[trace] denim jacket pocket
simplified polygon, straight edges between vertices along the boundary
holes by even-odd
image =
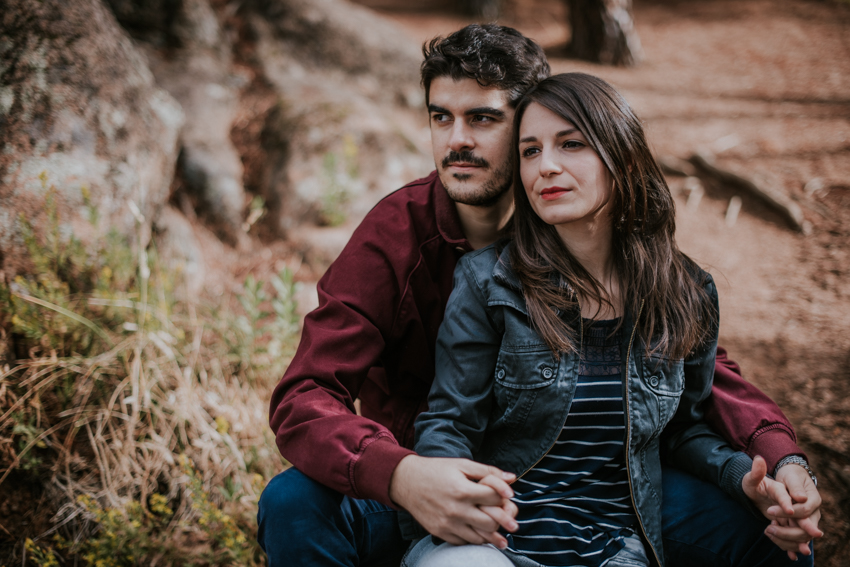
[[[493,408],[501,415],[501,423],[520,427],[525,420],[538,394],[544,388],[554,383],[557,378],[559,363],[545,345],[528,346],[507,348],[503,347],[498,356],[495,368],[495,377],[494,394],[497,408]]]
[[[682,359],[673,360],[655,354],[643,360],[642,384],[646,389],[654,394],[657,402],[658,418],[656,435],[671,420],[678,407],[680,399],[685,389],[684,368]]]
[[[525,429],[526,423],[538,400],[543,400],[548,391],[546,388],[554,384],[558,377],[559,363],[545,344],[529,345],[503,347],[499,353],[495,368],[492,416],[488,438],[499,443],[488,443],[484,450],[486,454],[498,455],[511,450],[513,440]]]
[[[659,395],[680,397],[685,388],[684,373],[684,365],[681,359],[673,360],[657,355],[653,355],[644,359],[642,377],[644,385],[650,390]]]
[[[499,353],[496,363],[494,393],[498,410],[507,422],[523,423],[540,390],[554,383],[558,373],[558,361],[544,344],[525,347],[503,348]]]
[[[553,355],[546,345],[531,345],[520,347],[503,347],[498,356],[495,369],[495,379],[498,386],[519,390],[531,390],[544,387],[553,383],[557,377],[559,362]]]

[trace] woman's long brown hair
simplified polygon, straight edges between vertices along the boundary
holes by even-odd
[[[580,73],[570,73],[548,77],[526,94],[517,106],[514,125],[514,244],[511,249],[511,263],[522,284],[531,323],[555,354],[579,350],[571,322],[560,313],[577,313],[579,297],[616,307],[602,285],[590,275],[569,252],[554,227],[544,222],[534,211],[521,182],[518,149],[519,126],[525,111],[531,103],[539,104],[571,123],[580,130],[606,166],[614,180],[611,209],[613,229],[612,252],[623,310],[637,320],[637,332],[653,352],[672,358],[682,358],[702,343],[718,317],[696,274],[700,273],[695,263],[678,249],[675,240],[675,218],[674,201],[662,173],[649,148],[641,124],[626,101],[611,85],[596,77]]]

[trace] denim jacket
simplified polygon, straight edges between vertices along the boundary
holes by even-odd
[[[438,335],[436,377],[428,399],[429,409],[416,420],[416,452],[422,456],[464,457],[523,476],[553,447],[568,414],[578,378],[579,354],[566,352],[558,360],[530,325],[519,280],[510,267],[509,244],[501,250],[498,244],[464,255],[455,272],[455,285]],[[636,332],[634,314],[624,319],[624,409],[626,417],[625,447],[632,502],[639,520],[641,535],[649,545],[653,562],[663,567],[661,523],[661,459],[718,485],[748,507],[740,482],[753,463],[747,455],[735,451],[704,423],[701,405],[711,391],[717,341],[717,325],[710,340],[685,359],[669,360],[658,355],[646,356],[647,349]],[[717,291],[710,275],[703,273],[707,293],[717,308]],[[580,327],[580,314],[571,315]]]

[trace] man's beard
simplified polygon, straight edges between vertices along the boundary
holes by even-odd
[[[510,188],[512,184],[511,163],[506,163],[503,168],[493,171],[489,163],[483,158],[476,156],[469,151],[458,152],[452,151],[441,161],[441,180],[451,199],[455,202],[478,207],[490,207],[496,204]],[[456,162],[469,163],[483,168],[491,174],[476,191],[471,192],[458,189],[452,181],[464,182],[471,178],[473,174],[456,173],[447,178],[446,171],[449,165]]]

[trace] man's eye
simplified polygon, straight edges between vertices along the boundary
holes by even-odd
[[[431,119],[435,122],[445,122],[449,120],[449,115],[445,114],[433,114]]]
[[[485,123],[490,122],[494,119],[490,116],[482,115],[477,115],[473,117],[472,121],[474,122],[481,123]]]

